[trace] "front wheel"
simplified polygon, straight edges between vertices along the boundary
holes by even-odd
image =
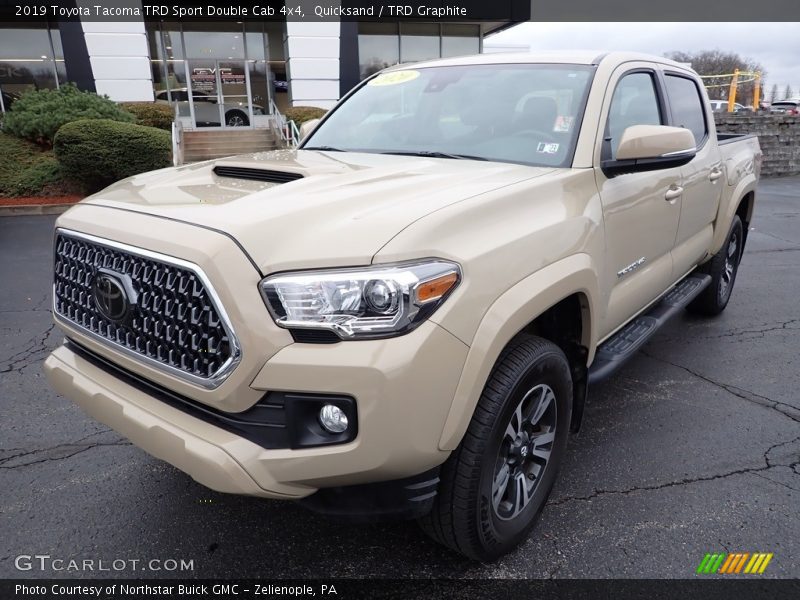
[[[726,307],[730,299],[738,270],[743,248],[743,228],[742,223],[738,215],[734,215],[733,221],[727,239],[718,253],[700,267],[697,271],[710,275],[712,280],[705,290],[686,307],[688,311],[697,314],[711,316],[720,314]]]
[[[231,110],[226,113],[226,125],[231,127],[249,126],[249,119],[247,115],[243,112],[238,110]]]
[[[423,530],[439,542],[471,558],[482,561],[493,560],[512,550],[526,538],[538,519],[552,488],[565,451],[572,407],[572,385],[569,364],[562,350],[546,339],[525,335],[514,339],[502,353],[487,383],[463,440],[443,466],[440,485],[432,512],[419,521]]]

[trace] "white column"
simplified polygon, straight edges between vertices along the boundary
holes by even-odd
[[[154,101],[154,96],[152,75],[148,45],[144,21],[121,22],[99,21],[82,21],[82,26],[96,87],[97,94],[106,94],[114,101]]]
[[[287,21],[286,26],[286,34],[284,41],[289,89],[292,106],[314,106],[327,109],[332,107],[339,98],[340,58],[340,22],[303,22]],[[313,11],[313,5],[308,8]]]

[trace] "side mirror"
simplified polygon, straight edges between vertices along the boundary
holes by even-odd
[[[302,123],[299,129],[300,139],[301,141],[307,137],[316,127],[319,123],[321,119],[315,118]]]
[[[684,128],[656,125],[634,125],[624,130],[619,143],[615,159],[602,161],[601,168],[609,177],[625,173],[654,170],[681,166],[692,160],[696,154],[696,142],[691,131]]]

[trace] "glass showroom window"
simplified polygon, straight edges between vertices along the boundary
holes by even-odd
[[[458,24],[442,24],[442,38],[441,55],[443,58],[476,54],[480,52],[480,25]]]
[[[66,81],[62,44],[58,30],[45,28],[0,28],[0,110],[7,111],[21,94],[29,90],[54,89]]]
[[[415,62],[439,58],[441,54],[440,47],[440,25],[433,23],[401,23],[400,28],[400,63]]]
[[[383,69],[396,64],[400,62],[399,33],[397,24],[389,23],[360,23],[358,40],[359,52],[360,78],[363,79]]]

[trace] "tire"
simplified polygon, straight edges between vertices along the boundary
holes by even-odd
[[[686,307],[688,311],[695,314],[707,316],[714,316],[720,314],[726,307],[730,299],[735,282],[742,253],[743,241],[743,227],[739,216],[735,215],[728,235],[720,251],[709,260],[698,268],[698,272],[710,275],[712,280],[708,287]]]
[[[230,127],[243,126],[249,126],[249,119],[246,113],[239,110],[230,110],[225,115],[226,125]]]
[[[538,519],[553,486],[566,446],[572,407],[572,382],[568,361],[561,349],[547,340],[529,335],[519,335],[504,349],[487,382],[463,440],[442,467],[439,487],[432,511],[419,521],[423,530],[435,540],[470,558],[481,561],[491,561],[511,551],[526,539]],[[519,414],[529,422],[519,428]],[[522,503],[514,503],[515,498],[524,498]]]

